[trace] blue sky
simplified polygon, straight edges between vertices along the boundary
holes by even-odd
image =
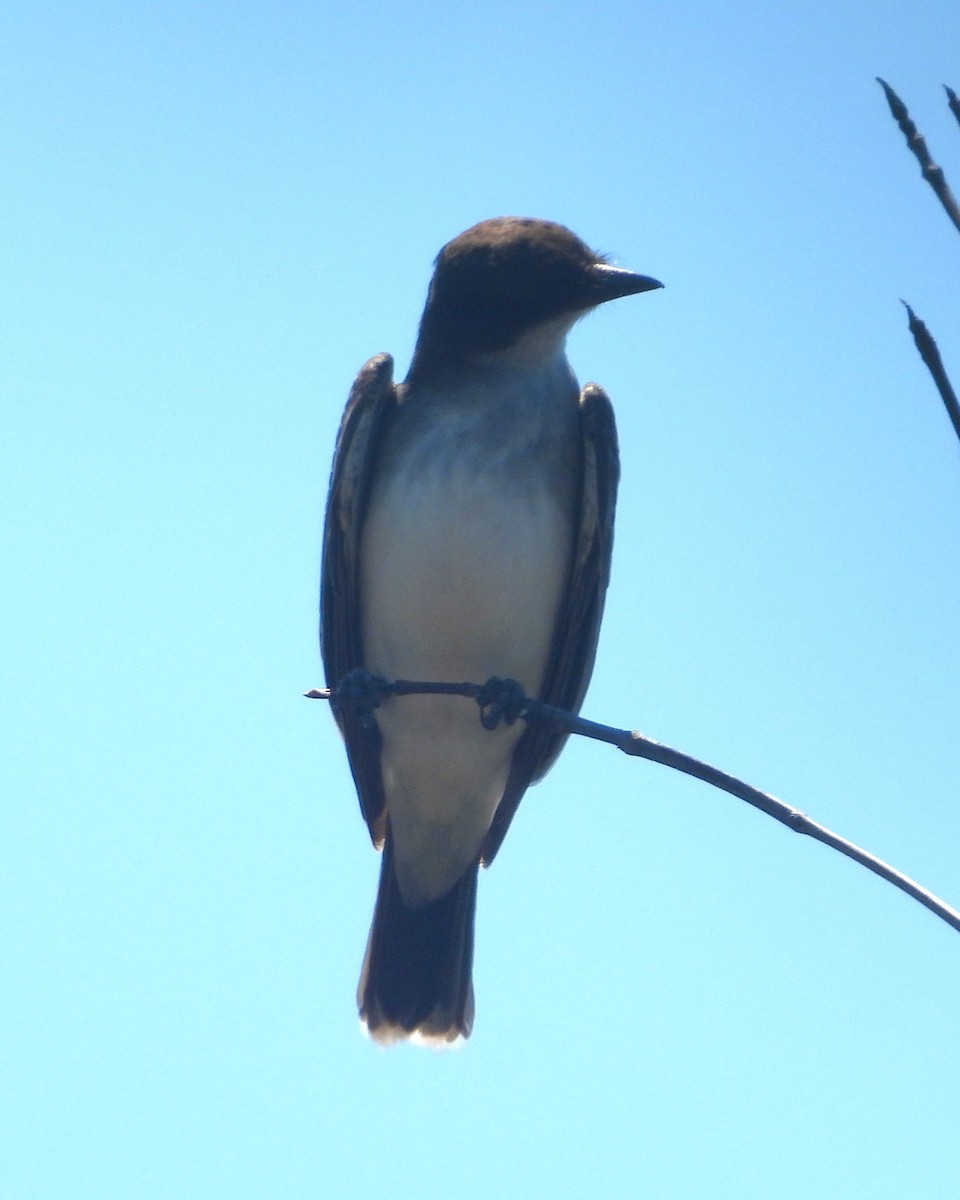
[[[353,375],[368,356],[389,349],[405,372],[435,252],[480,218],[511,212],[560,220],[622,264],[663,279],[665,291],[608,305],[572,332],[569,355],[581,379],[601,381],[617,406],[623,469],[614,575],[587,716],[647,732],[772,791],[959,904],[960,449],[907,333],[901,296],[928,322],[960,383],[960,243],[890,121],[876,74],[898,89],[956,187],[960,187],[960,137],[940,85],[960,86],[960,10],[954,0],[765,5],[755,1],[446,5],[39,3],[7,11],[0,51],[2,270],[3,714],[0,762],[0,1154],[7,1193],[20,1199],[515,1196],[954,1198],[960,1173],[960,942],[955,931],[865,871],[705,786],[594,744],[571,744],[549,778],[529,793],[479,897],[474,1037],[456,1053],[376,1049],[359,1034],[353,998],[378,870],[329,713],[299,695],[321,679],[315,628],[321,514],[337,422]]]

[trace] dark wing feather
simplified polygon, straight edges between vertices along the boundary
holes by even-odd
[[[382,353],[365,364],[353,384],[339,431],[330,482],[324,530],[320,606],[320,637],[327,687],[336,688],[348,672],[363,665],[363,654],[359,590],[360,538],[384,422],[396,410],[397,392],[393,382],[393,359]],[[381,738],[375,722],[365,726],[354,714],[339,713],[336,719],[343,735],[364,818],[376,845],[382,843],[384,832],[384,799],[380,765]]]
[[[584,698],[593,669],[604,602],[610,574],[616,496],[619,479],[619,457],[614,413],[608,397],[598,385],[588,384],[580,397],[583,473],[578,534],[567,595],[556,626],[545,678],[539,700],[577,713]],[[515,749],[507,785],[483,847],[482,860],[487,866],[494,859],[527,786],[541,778],[554,763],[568,736],[535,721],[526,728]]]

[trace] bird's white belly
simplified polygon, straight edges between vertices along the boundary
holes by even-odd
[[[365,526],[361,554],[365,667],[388,678],[483,682],[492,675],[517,679],[530,695],[539,692],[561,595],[568,574],[572,543],[569,514],[561,511],[551,491],[514,485],[503,475],[485,476],[467,468],[450,468],[414,482],[403,472],[375,492]],[[476,703],[470,698],[413,696],[389,698],[376,713],[383,736],[382,768],[400,885],[408,904],[423,903],[448,890],[476,855],[504,791],[513,746],[525,727],[522,722],[490,732],[482,728]]]

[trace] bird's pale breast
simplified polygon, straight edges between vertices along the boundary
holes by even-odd
[[[513,420],[500,437],[470,409],[430,412],[408,444],[401,435],[375,486],[363,533],[361,585],[365,666],[389,678],[483,682],[492,675],[516,678],[530,695],[539,692],[557,612],[570,567],[576,495],[576,400],[563,408],[552,447],[544,449],[542,422]],[[424,902],[448,889],[475,856],[503,793],[513,746],[523,725],[484,731],[474,701],[458,697],[403,697],[391,699],[377,711],[384,742],[381,762],[401,888],[409,903]]]

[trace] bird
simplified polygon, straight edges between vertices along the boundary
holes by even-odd
[[[578,318],[608,301],[661,288],[659,280],[616,266],[560,223],[506,215],[482,221],[448,242],[437,256],[408,374],[395,384],[393,357],[381,353],[364,364],[351,388],[336,442],[323,531],[320,637],[326,682],[334,697],[347,675],[437,682],[509,678],[528,696],[577,712],[592,673],[609,575],[619,463],[614,411],[604,390],[591,383],[581,390],[565,354],[565,338]],[[483,727],[475,701],[460,695],[385,695],[375,708],[333,703],[364,819],[382,858],[377,896],[357,994],[359,1016],[371,1039],[385,1046],[405,1039],[440,1048],[470,1037],[475,1009],[472,975],[478,870],[494,860],[526,789],[549,771],[567,737],[534,721]]]

